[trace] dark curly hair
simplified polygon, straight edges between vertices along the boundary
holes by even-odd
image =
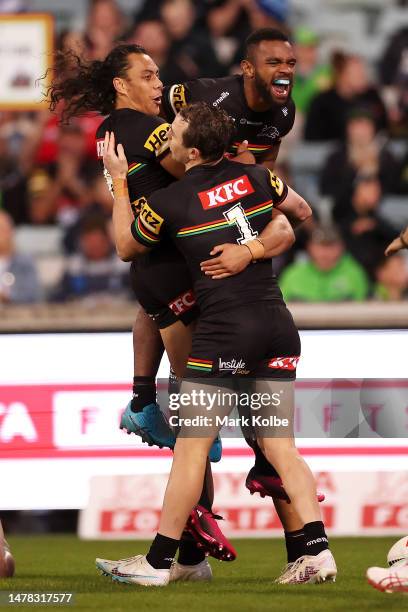
[[[214,161],[220,158],[225,152],[229,146],[235,131],[234,123],[230,116],[223,110],[217,107],[210,107],[206,102],[199,102],[188,105],[180,110],[179,115],[189,124],[183,135],[183,143],[185,147],[193,147],[199,150],[204,161]]]
[[[47,96],[50,110],[54,111],[61,100],[66,101],[61,116],[61,122],[68,122],[71,117],[83,115],[92,111],[98,112],[105,116],[115,109],[116,91],[113,85],[113,78],[118,77],[125,77],[129,67],[129,55],[134,54],[142,54],[147,53],[142,46],[134,44],[120,44],[113,49],[103,61],[86,62],[77,55],[71,52],[67,53],[59,51],[56,55],[53,70],[54,77],[47,91]]]

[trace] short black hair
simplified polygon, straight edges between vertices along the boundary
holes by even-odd
[[[199,102],[188,105],[180,110],[179,115],[189,124],[183,135],[183,143],[185,147],[192,147],[197,148],[200,152],[202,159],[207,162],[218,160],[224,154],[231,142],[235,129],[233,121],[225,111],[218,107],[210,107],[206,102]]]
[[[274,28],[261,28],[254,31],[249,35],[245,41],[244,50],[244,57],[249,60],[249,55],[252,47],[257,46],[261,42],[266,40],[269,41],[275,41],[290,42],[288,37],[285,33],[278,29]]]

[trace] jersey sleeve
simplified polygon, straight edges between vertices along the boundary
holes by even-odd
[[[140,156],[149,158],[150,159],[155,158],[157,161],[161,159],[170,152],[169,145],[168,133],[170,129],[170,124],[166,121],[160,118],[152,117],[146,117],[150,125],[146,126],[146,130],[138,134],[140,146]],[[135,147],[135,143],[131,145]]]
[[[162,106],[165,115],[168,121],[172,121],[180,110],[188,104],[191,100],[190,84],[188,83],[183,84],[179,83],[169,86],[165,86],[163,90],[162,102]]]
[[[266,167],[268,186],[274,206],[278,207],[285,199],[288,193],[288,187],[276,174]]]
[[[164,217],[156,210],[160,208],[159,202],[155,203],[155,199],[154,197],[148,200],[150,201],[145,200],[138,216],[132,224],[131,227],[131,231],[133,236],[136,241],[147,247],[153,247],[159,244],[163,236],[164,224]]]

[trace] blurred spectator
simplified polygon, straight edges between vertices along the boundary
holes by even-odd
[[[369,80],[366,66],[361,57],[353,55],[346,55],[340,52],[336,52],[333,57],[333,73],[334,85],[326,91],[319,94],[312,100],[306,120],[304,138],[310,141],[319,141],[344,139],[346,128],[346,119],[353,107],[363,108],[370,112],[374,119],[377,130],[385,129],[387,125],[387,118],[385,108],[377,89]]]
[[[85,32],[84,41],[87,55],[90,60],[98,59],[102,60],[106,57],[113,47],[116,41],[123,35],[125,27],[125,20],[117,0],[91,0],[90,3]]]
[[[129,293],[127,288],[129,272],[129,266],[121,261],[114,251],[112,241],[110,237],[106,221],[103,217],[97,215],[86,218],[82,224],[79,233],[79,252],[68,257],[66,261],[66,270],[52,298],[58,301],[95,297],[102,298],[128,297]]]
[[[375,176],[362,176],[355,183],[351,197],[351,203],[346,203],[348,214],[343,217],[340,224],[347,250],[360,262],[373,279],[375,269],[382,256],[387,244],[394,238],[395,230],[385,219],[379,216],[379,212],[382,196],[382,191],[379,179]]]
[[[374,289],[374,298],[386,301],[399,301],[408,298],[408,270],[406,258],[402,254],[398,253],[390,257],[384,257],[378,265],[375,272],[376,283]]]
[[[388,110],[390,122],[393,134],[397,136],[408,136],[408,26],[404,26],[396,32],[392,36],[387,45],[382,58],[379,64],[379,70],[382,84],[385,86],[384,91],[384,95]]]
[[[0,211],[0,303],[31,303],[36,302],[40,299],[41,293],[40,286],[35,266],[31,258],[25,255],[16,253],[14,241],[14,227],[11,217],[5,211]]]
[[[398,188],[398,192],[402,194],[408,194],[408,150],[400,165],[399,171]]]
[[[86,137],[79,124],[73,123],[60,126],[58,134],[57,151],[57,157],[55,161],[45,165],[34,167],[29,179],[29,217],[32,222],[38,224],[54,223],[57,219],[64,224],[71,224],[78,216],[80,207],[86,204],[87,186],[87,181],[99,171],[99,165],[97,161],[92,162],[88,159]]]
[[[88,218],[98,216],[105,219],[108,224],[112,215],[113,199],[104,177],[101,173],[96,175],[90,180],[88,189],[87,198],[88,203],[80,212],[79,218],[71,225],[67,229],[63,239],[63,245],[66,252],[70,254],[78,251],[80,247],[80,236],[81,228]]]
[[[354,183],[358,178],[366,176],[378,176],[383,193],[398,192],[398,182],[399,164],[390,151],[384,145],[384,140],[377,136],[375,123],[371,114],[365,110],[356,108],[352,110],[346,124],[346,142],[341,144],[334,152],[330,154],[326,161],[321,174],[320,184],[321,194],[330,196],[334,203],[334,219],[339,220],[350,212],[349,206]]]
[[[26,197],[26,180],[17,156],[12,154],[9,145],[8,140],[0,131],[0,207],[9,213],[14,223],[19,224],[27,221]]]
[[[167,84],[202,77],[213,77],[224,76],[225,72],[218,60],[207,32],[197,24],[197,15],[195,6],[192,0],[164,0],[161,7],[160,15],[171,42],[167,61],[163,67],[162,80]]]
[[[147,53],[154,61],[160,69],[160,77],[163,82],[170,82],[171,76],[171,67],[170,70],[170,76],[167,72],[168,57],[171,43],[170,37],[162,21],[158,19],[149,19],[136,24],[134,29],[127,42],[131,44],[139,44],[145,49]]]
[[[289,0],[203,0],[204,4],[208,7],[207,24],[220,57],[225,64],[232,65],[232,72],[239,72],[239,65],[244,53],[244,41],[253,30],[266,27],[281,29],[286,34],[290,34],[286,24],[289,11]]]
[[[308,28],[303,26],[298,28],[295,32],[294,40],[295,44],[294,49],[297,60],[295,81],[292,91],[292,96],[296,105],[297,111],[305,115],[308,111],[312,100],[319,92],[326,90],[330,87],[332,81],[331,68],[326,64],[320,63],[318,55],[319,38],[313,31]]]
[[[359,300],[363,300],[367,297],[369,285],[367,277],[362,267],[354,260],[352,256],[344,251],[344,246],[340,234],[335,228],[320,226],[313,231],[307,243],[307,252],[309,256],[309,261],[292,264],[286,268],[280,278],[279,283],[285,300],[290,301],[317,302],[325,302]]]

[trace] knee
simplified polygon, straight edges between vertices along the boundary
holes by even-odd
[[[174,449],[174,457],[177,458],[181,457],[185,461],[192,461],[197,460],[205,462],[212,443],[213,442],[203,438],[192,438],[178,437]]]

